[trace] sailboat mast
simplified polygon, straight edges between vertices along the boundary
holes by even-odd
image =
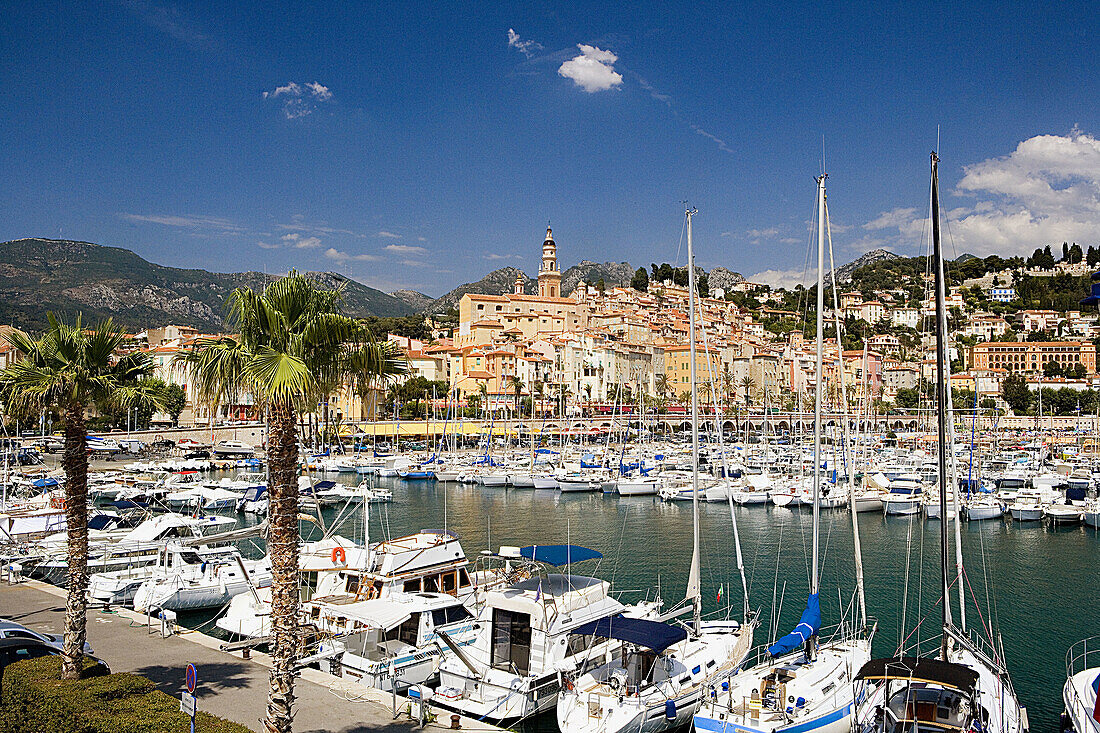
[[[931,209],[933,252],[933,264],[935,273],[937,370],[936,377],[938,444],[938,481],[941,518],[940,525],[942,604],[943,613],[942,621],[945,632],[951,621],[949,596],[948,557],[948,519],[946,503],[948,472],[947,449],[948,443],[947,384],[946,374],[947,362],[945,289],[939,215],[938,170],[938,156],[931,152]],[[944,632],[941,636],[941,659],[946,661],[948,654],[948,636]]]
[[[701,625],[700,544],[698,471],[699,449],[698,401],[697,388],[695,290],[696,289],[692,232],[692,219],[697,210],[691,207],[686,212],[689,319],[689,370],[691,386],[692,460],[693,547],[693,552],[689,577],[688,595],[693,597],[693,632],[698,635]]]
[[[857,499],[855,487],[855,469],[849,449],[848,414],[848,400],[841,333],[840,310],[838,302],[838,288],[831,236],[827,204],[824,209],[825,217],[825,227],[829,251],[829,265],[833,294],[834,320],[838,343],[838,351],[840,358],[840,367],[839,371],[840,385],[843,448],[842,455],[847,480],[849,505],[852,522],[856,585],[861,625],[864,629],[867,625],[866,603],[862,557],[861,541],[858,524]],[[866,395],[870,382],[867,370],[867,343],[865,339],[863,355],[863,390]]]
[[[816,595],[819,590],[819,546],[821,459],[821,438],[822,402],[824,387],[823,354],[824,272],[825,244],[825,182],[827,175],[823,174],[817,179],[818,187],[818,249],[816,315],[816,345],[815,368],[817,382],[815,391],[814,410],[814,465],[813,478],[812,553],[812,569],[810,593]]]

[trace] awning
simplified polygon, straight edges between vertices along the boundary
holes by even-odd
[[[687,631],[683,628],[651,620],[633,618],[617,615],[603,618],[574,628],[570,633],[576,635],[591,635],[628,642],[660,652],[687,637]]]
[[[594,550],[574,545],[554,545],[540,546],[536,545],[520,548],[520,555],[525,558],[557,566],[593,559],[602,558],[602,554]]]
[[[316,604],[321,607],[322,611],[331,610],[341,616],[387,632],[411,617],[411,610],[420,610],[410,608],[409,604],[400,604],[388,599],[373,599],[347,604],[333,605],[329,606],[322,601]]]
[[[949,686],[972,695],[977,683],[978,673],[968,667],[962,665],[929,658],[909,657],[872,659],[861,668],[855,679],[876,680],[907,680]]]

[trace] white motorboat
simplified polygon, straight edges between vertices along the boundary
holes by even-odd
[[[1045,506],[1043,510],[1044,519],[1048,520],[1052,525],[1063,526],[1078,524],[1082,522],[1084,513],[1082,507],[1061,503],[1052,503]]]
[[[575,679],[604,662],[606,655],[619,649],[620,641],[572,634],[587,624],[625,612],[626,607],[610,595],[607,581],[576,574],[536,573],[527,579],[486,593],[478,617],[476,639],[459,654],[445,655],[439,667],[440,683],[432,702],[474,718],[497,722],[524,719],[553,707],[565,675]],[[500,556],[559,565],[601,557],[599,553],[578,546],[548,545],[520,548],[501,548]]]
[[[148,519],[120,536],[113,533],[91,542],[89,547],[88,574],[139,567],[155,563],[164,544],[170,540],[206,537],[229,528],[237,522],[234,518],[218,516],[193,517],[176,514],[163,514]],[[56,584],[65,582],[68,570],[67,551],[67,537],[63,534],[48,537],[43,544],[44,559],[30,566],[28,575]]]
[[[384,599],[363,600],[335,605],[316,603],[305,613],[303,622],[321,631],[323,636],[316,653],[300,661],[307,663],[317,662],[332,675],[355,680],[369,687],[389,691],[427,682],[435,673],[443,653],[456,648],[458,653],[471,644],[475,636],[474,618],[461,602],[448,593],[395,593]]]
[[[1062,730],[1077,733],[1097,733],[1100,729],[1097,714],[1098,706],[1097,681],[1100,677],[1100,637],[1093,637],[1079,641],[1071,646],[1066,655],[1066,681],[1063,688],[1063,697],[1065,708]]]
[[[1043,512],[1043,504],[1040,498],[1037,494],[1029,494],[1021,491],[1017,495],[1016,499],[1007,508],[1008,512],[1013,520],[1022,522],[1042,520]]]
[[[972,496],[965,505],[966,518],[970,521],[981,521],[1001,518],[1004,514],[1005,510],[1003,504],[991,495],[983,494]]]
[[[900,479],[891,482],[887,493],[882,499],[883,510],[886,515],[913,515],[920,512],[923,501],[923,486],[919,482],[908,479]]]
[[[231,457],[235,458],[244,456],[249,457],[254,456],[255,448],[241,441],[233,440],[225,440],[219,442],[213,446],[212,451],[215,457],[227,458]]]
[[[228,549],[220,553],[200,557],[197,553],[181,553],[181,564],[156,566],[151,577],[145,580],[135,591],[133,601],[134,610],[141,613],[158,609],[178,611],[220,608],[237,595],[270,586],[272,579],[270,560],[267,556],[254,560],[244,560],[236,549]]]
[[[617,491],[620,496],[649,496],[656,495],[660,486],[659,480],[655,478],[643,477],[623,477],[617,480]]]
[[[602,479],[596,476],[588,474],[565,473],[557,476],[558,487],[562,493],[573,492],[599,491],[601,489]]]
[[[135,595],[143,583],[158,575],[163,576],[190,565],[201,566],[208,562],[215,563],[222,562],[237,552],[228,548],[187,547],[176,541],[170,541],[162,550],[155,564],[141,566],[106,572],[94,573],[89,577],[88,594],[89,602],[95,604],[132,606]]]
[[[415,534],[369,545],[368,549],[345,538],[337,536],[303,546],[299,554],[300,582],[304,613],[309,611],[311,601],[335,603],[388,597],[392,593],[443,592],[470,604],[475,590],[475,582],[483,586],[491,584],[493,578],[473,576],[458,538],[454,534],[437,530],[423,530]],[[266,589],[257,593],[240,594],[231,601],[225,615],[215,621],[218,628],[235,635],[247,637],[264,636],[268,634],[270,611],[270,590]]]

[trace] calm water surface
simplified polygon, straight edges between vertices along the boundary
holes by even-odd
[[[422,528],[444,528],[457,532],[470,559],[482,550],[507,545],[575,543],[601,551],[604,560],[575,566],[573,571],[603,577],[629,602],[659,593],[669,605],[683,598],[692,549],[692,513],[690,501],[666,505],[652,497],[621,497],[596,493],[574,494],[378,479],[395,492],[393,504],[371,506],[370,540],[406,535]],[[1100,537],[1094,529],[1080,527],[1052,530],[1038,523],[1014,524],[999,520],[962,524],[962,542],[967,572],[967,625],[971,629],[991,628],[1001,635],[1013,681],[1036,733],[1057,732],[1066,649],[1079,639],[1100,633]],[[859,515],[869,614],[879,620],[873,648],[876,656],[892,655],[903,637],[908,648],[935,643],[940,620],[938,568],[939,523],[868,513]],[[762,614],[757,643],[784,633],[798,621],[808,590],[812,511],[752,506],[734,508],[742,543],[751,606]],[[702,583],[706,611],[740,615],[742,588],[736,566],[729,508],[726,504],[701,504]],[[821,529],[821,599],[825,626],[839,622],[843,612],[851,617],[855,586],[850,513],[823,509]],[[362,538],[362,510],[354,512],[338,531],[345,536]],[[535,728],[556,729],[552,714]],[[325,520],[331,523],[338,512],[326,509]],[[182,620],[194,625],[206,620],[198,616]],[[952,598],[957,617],[957,589]]]

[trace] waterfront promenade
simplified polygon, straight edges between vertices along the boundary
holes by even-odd
[[[190,631],[162,639],[158,620],[152,628],[145,626],[145,617],[126,610],[88,611],[88,638],[97,656],[109,663],[113,672],[133,672],[149,678],[165,693],[178,698],[183,688],[186,664],[194,663],[198,671],[198,709],[226,718],[262,733],[261,719],[267,706],[269,658],[254,651],[248,661],[239,655],[219,651],[218,640]],[[312,669],[304,669],[296,684],[295,733],[356,733],[421,730],[403,714],[394,721],[391,694],[372,691]],[[19,622],[39,631],[62,634],[64,623],[65,590],[35,581],[25,581],[16,585],[0,584],[0,617]],[[492,733],[500,729],[463,718],[461,730]],[[439,712],[438,721],[425,729],[440,731],[450,727],[450,713]]]

